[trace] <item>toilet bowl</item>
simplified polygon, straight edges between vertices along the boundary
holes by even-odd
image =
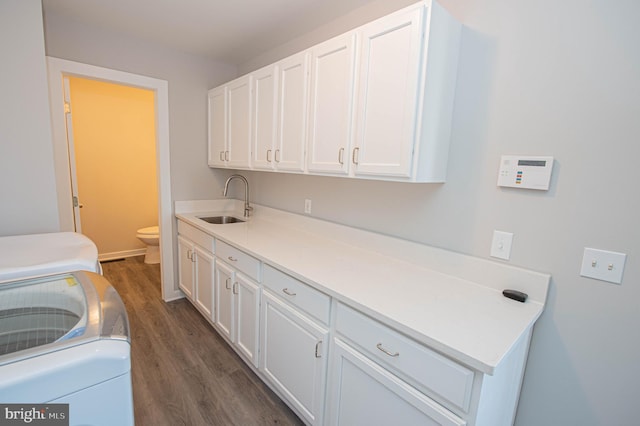
[[[154,226],[138,229],[136,237],[146,244],[146,252],[145,256],[144,263],[151,264],[156,264],[160,263],[159,236],[159,226]]]

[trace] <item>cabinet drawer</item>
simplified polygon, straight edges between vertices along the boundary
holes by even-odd
[[[256,281],[260,281],[260,261],[253,257],[220,240],[216,240],[216,256],[246,275]]]
[[[214,253],[214,249],[215,245],[213,236],[210,235],[200,230],[185,222],[178,220],[178,233],[182,235],[190,240],[196,244],[204,248],[209,252]]]
[[[329,324],[330,302],[329,296],[274,268],[266,264],[264,270],[263,285],[284,300],[299,308],[325,324]]]
[[[449,359],[406,337],[375,320],[345,305],[338,303],[336,315],[336,331],[359,346],[372,356],[376,360],[389,367],[406,380],[420,388],[428,390],[450,402],[460,409],[467,411],[469,406],[474,376],[473,371]]]

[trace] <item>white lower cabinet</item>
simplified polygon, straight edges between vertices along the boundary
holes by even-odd
[[[178,235],[179,275],[179,287],[197,308],[208,320],[213,321],[213,307],[214,301],[213,284],[215,264],[213,254],[209,251],[183,235]],[[212,238],[207,238],[203,232],[201,239],[206,243],[210,239],[212,247]]]
[[[263,290],[263,301],[261,311],[261,355],[260,370],[271,383],[284,397],[305,422],[315,425],[322,424],[326,378],[328,335],[328,330],[290,305],[280,300],[267,290]]]
[[[254,367],[258,367],[258,330],[260,294],[259,286],[251,280],[221,261],[216,259],[215,279],[216,305],[215,325],[219,332],[229,340],[232,344]]]
[[[459,418],[417,390],[336,337],[332,350],[332,364],[330,396],[327,424],[332,425],[357,426],[382,425],[459,426],[466,425],[465,421]]]

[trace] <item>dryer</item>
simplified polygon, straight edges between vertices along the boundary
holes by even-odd
[[[91,272],[77,271],[76,272],[2,283],[0,287],[0,403],[40,404],[45,403],[69,403],[69,425],[134,425],[131,376],[129,323],[124,305],[117,292],[104,277]]]

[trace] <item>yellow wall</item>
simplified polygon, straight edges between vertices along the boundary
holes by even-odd
[[[153,91],[74,77],[70,77],[73,140],[75,148],[79,200],[83,207],[80,211],[81,215],[82,232],[95,242],[102,259],[106,255],[140,249],[145,247],[135,236],[138,228],[158,225],[158,201],[156,175],[154,93]]]

